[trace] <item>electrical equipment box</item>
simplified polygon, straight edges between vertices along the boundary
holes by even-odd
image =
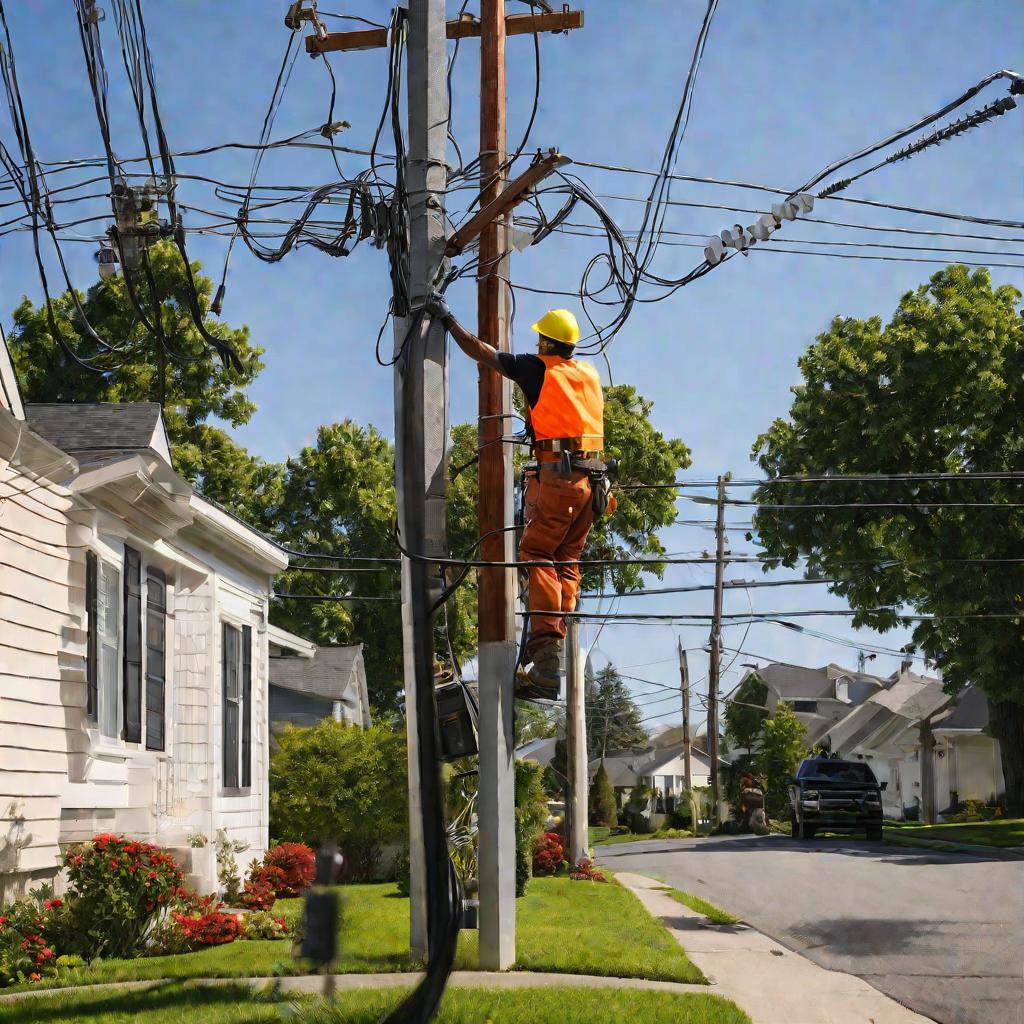
[[[478,753],[476,718],[476,709],[471,701],[463,684],[454,681],[437,687],[434,692],[438,716],[441,757],[445,762]]]

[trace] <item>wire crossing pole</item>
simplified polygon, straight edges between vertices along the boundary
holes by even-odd
[[[707,728],[713,822],[716,826],[720,820],[720,808],[718,742],[718,698],[720,679],[721,641],[721,624],[723,604],[725,556],[725,529],[724,524],[725,502],[725,477],[719,476],[717,480],[716,547],[716,564],[713,617],[710,639],[709,689]]]
[[[690,711],[690,687],[687,654],[683,648],[681,640],[677,640],[679,660],[681,696],[682,702],[682,721],[684,772],[685,786],[688,794],[692,793]]]
[[[479,674],[479,951],[481,967],[486,970],[507,970],[515,960],[515,848],[513,691],[517,654],[514,612],[514,575],[511,569],[487,568],[480,570],[478,596]],[[479,383],[479,523],[482,559],[509,563],[514,557],[512,538],[512,467],[510,447],[499,440],[508,431],[511,406],[511,382],[481,365]],[[481,210],[496,198],[504,186],[506,153],[505,0],[480,0],[481,67],[480,100]],[[500,351],[509,351],[507,298],[508,258],[506,254],[507,218],[503,216],[485,226],[480,236],[478,286],[478,335]]]
[[[576,616],[567,617],[566,658],[566,754],[568,783],[567,818],[568,861],[574,866],[587,857],[589,812],[588,789],[588,758],[585,713],[585,662],[580,647],[580,622]]]
[[[427,894],[448,892],[448,856],[441,800],[440,765],[434,708],[433,625],[430,610],[440,593],[437,575],[426,562],[402,558],[402,610],[408,756],[410,835],[410,945],[413,958],[424,959],[440,939],[436,905],[428,904]],[[445,455],[447,436],[447,386],[446,335],[442,323],[412,316],[395,319],[395,393],[396,479],[400,538],[406,550],[432,557],[446,557],[445,520]],[[409,197],[409,284],[411,308],[416,309],[428,294],[443,264],[447,233],[444,215],[448,111],[445,0],[411,0],[409,7],[408,62],[408,151],[406,173]]]

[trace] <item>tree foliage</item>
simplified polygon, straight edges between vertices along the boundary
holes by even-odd
[[[608,753],[648,744],[648,735],[641,722],[641,714],[625,682],[619,675],[614,666],[609,664],[600,670],[596,675],[586,701],[587,741],[588,757],[605,757]]]
[[[778,419],[754,444],[754,456],[766,475],[1018,471],[1024,466],[1024,322],[1021,318],[1020,292],[1009,286],[993,287],[989,272],[952,265],[933,276],[929,283],[903,296],[890,322],[837,317],[799,361],[802,378],[787,419]],[[1024,619],[1001,617],[1024,610],[1021,568],[1011,561],[989,564],[968,560],[1024,558],[1024,509],[968,507],[969,503],[1021,504],[1023,491],[1016,481],[942,481],[880,484],[834,483],[823,485],[772,484],[757,491],[756,500],[798,507],[761,510],[754,519],[758,535],[770,554],[789,567],[806,555],[808,573],[836,580],[830,589],[846,598],[856,613],[854,623],[886,630],[900,623],[899,605],[931,617],[914,628],[914,640],[924,655],[941,665],[946,686],[953,692],[973,682],[990,696],[992,733],[1000,739],[1008,801],[1015,814],[1024,810]],[[801,508],[825,502],[860,506],[828,509]],[[902,508],[868,506],[878,502],[906,503]]]
[[[760,733],[762,724],[769,714],[765,708],[768,695],[768,687],[760,676],[755,672],[751,672],[743,681],[730,700],[726,702],[724,717],[726,736],[735,746],[745,748],[749,754]]]
[[[250,498],[273,481],[274,469],[251,457],[221,428],[207,421],[213,418],[237,427],[247,423],[257,408],[244,391],[263,368],[261,346],[251,344],[249,327],[234,328],[207,315],[213,286],[198,262],[191,263],[206,331],[234,346],[242,367],[240,371],[224,366],[199,333],[188,309],[188,279],[176,247],[165,241],[148,250],[166,345],[164,364],[165,421],[172,446],[173,467],[212,498],[250,512]],[[36,306],[26,297],[13,312],[13,329],[7,339],[25,402],[156,402],[160,396],[160,344],[137,315],[123,276],[118,274],[75,296],[69,291],[53,299],[55,321],[65,343],[81,358],[111,368],[105,373],[92,373],[77,366],[51,331],[45,306]],[[154,310],[146,283],[132,279],[146,318],[155,326]],[[108,353],[92,338],[78,309],[79,304],[96,334],[105,343],[119,349]]]
[[[785,777],[794,775],[799,764],[806,754],[806,730],[788,702],[778,702],[772,716],[764,720],[761,729],[760,748],[755,760],[756,774],[766,788],[765,796],[767,809],[770,816],[776,819],[784,815],[788,806],[788,792]]]
[[[402,840],[408,831],[405,733],[376,726],[366,730],[328,719],[311,728],[286,727],[278,736],[279,749],[272,755],[270,767],[270,827],[272,838],[305,843],[315,848],[321,842],[336,841],[355,880],[364,880],[377,876],[383,846]]]

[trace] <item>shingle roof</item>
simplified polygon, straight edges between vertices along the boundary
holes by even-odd
[[[981,690],[973,686],[967,688],[959,697],[956,704],[949,715],[938,722],[937,729],[983,729],[989,725],[989,707],[987,697]]]
[[[342,647],[318,647],[314,658],[294,657],[270,657],[269,680],[270,685],[331,700],[356,699],[361,692],[365,693],[365,672],[361,645]]]
[[[877,685],[880,689],[886,687],[886,681],[878,677],[832,664],[816,669],[782,663],[772,663],[758,669],[758,674],[781,699],[819,699],[835,697],[835,679],[845,677]]]
[[[26,406],[26,419],[31,429],[55,446],[76,457],[86,453],[103,453],[152,450],[166,459],[168,455],[167,441],[163,426],[160,405],[156,403],[62,403],[58,404],[30,404]]]

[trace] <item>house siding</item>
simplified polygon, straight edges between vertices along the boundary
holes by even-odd
[[[72,749],[78,745],[68,704],[84,697],[84,676],[73,664],[84,646],[81,618],[72,609],[72,594],[79,581],[69,545],[69,519],[73,496],[59,484],[41,480],[14,461],[0,471],[0,769],[0,900],[22,891],[38,879],[54,875],[59,863],[60,799]]]

